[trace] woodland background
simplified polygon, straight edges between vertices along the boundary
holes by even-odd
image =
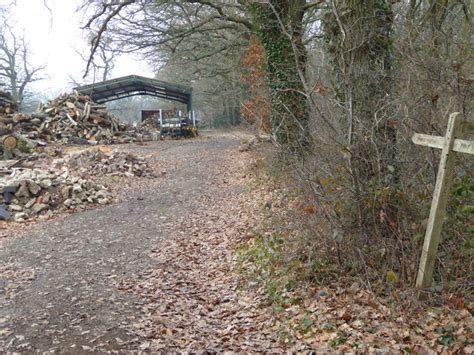
[[[423,0],[215,1],[203,0],[161,1],[141,0],[103,1],[85,0],[79,11],[85,15],[84,29],[90,32],[91,54],[85,56],[88,74],[101,79],[107,78],[117,55],[137,52],[153,67],[158,79],[190,85],[194,87],[195,103],[204,127],[228,127],[250,122],[257,135],[270,134],[276,148],[268,161],[274,178],[283,178],[300,203],[302,214],[288,217],[297,221],[298,229],[285,251],[284,260],[298,262],[300,276],[319,280],[350,275],[360,277],[369,286],[395,283],[401,288],[413,286],[439,160],[439,151],[413,145],[410,138],[414,132],[443,135],[449,114],[458,111],[464,119],[472,121],[474,88],[473,16],[474,4],[466,0]],[[472,157],[463,156],[458,160],[435,278],[435,288],[464,293],[472,293],[473,202]],[[130,99],[115,108],[124,115],[144,103]],[[11,77],[4,76],[4,84],[12,87]]]

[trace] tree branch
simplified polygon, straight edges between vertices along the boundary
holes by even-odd
[[[86,67],[85,73],[83,77],[84,79],[87,75],[94,55],[99,45],[101,38],[103,34],[106,30],[109,23],[122,9],[131,4],[135,3],[135,0],[125,0],[122,2],[114,2],[107,4],[103,4],[103,10],[98,14],[92,17],[86,25],[85,28],[89,28],[94,21],[99,18],[111,7],[117,5],[117,7],[108,15],[106,17],[99,28],[95,37],[92,41],[92,46],[91,51]]]

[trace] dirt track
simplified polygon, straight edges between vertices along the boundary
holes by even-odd
[[[190,329],[183,330],[183,343],[160,341],[161,338],[178,339],[178,333],[169,326],[163,337],[150,330],[154,325],[144,327],[150,320],[150,310],[155,316],[160,303],[156,298],[164,289],[143,292],[140,296],[144,279],[151,290],[157,284],[146,279],[158,270],[168,270],[161,280],[175,280],[186,276],[186,272],[169,276],[181,266],[171,267],[181,256],[173,256],[173,251],[160,255],[161,246],[176,246],[175,240],[187,244],[173,249],[176,253],[194,243],[201,246],[193,247],[186,257],[208,244],[208,235],[212,235],[212,225],[207,225],[209,233],[200,233],[197,216],[209,216],[226,201],[238,198],[244,189],[245,180],[228,183],[224,173],[233,168],[231,154],[236,154],[240,139],[232,134],[213,134],[193,140],[169,141],[150,143],[144,146],[127,146],[119,149],[152,155],[152,161],[164,175],[152,181],[131,182],[121,193],[121,203],[66,216],[61,219],[38,223],[34,228],[4,243],[0,255],[1,266],[0,295],[0,349],[7,351],[51,351],[68,352],[164,349],[206,349],[209,331],[202,332],[194,326],[195,317],[203,318],[192,314],[196,305],[194,301],[185,306]],[[200,284],[199,296],[205,300],[209,297],[218,299],[229,288],[228,284],[213,290],[202,283],[213,283],[214,264],[205,265],[201,260],[194,265],[205,278]],[[222,333],[215,333],[212,348],[224,350],[218,343]],[[230,243],[226,243],[221,256],[228,259]],[[160,264],[167,256],[173,259],[167,266]],[[221,321],[226,330],[231,319]],[[191,230],[200,237],[193,242]],[[215,216],[217,220],[227,221],[226,216]],[[229,348],[236,350],[247,348],[236,345]],[[194,342],[190,340],[189,331],[194,332]],[[229,297],[237,298],[233,289]],[[227,275],[230,270],[224,270],[221,275]],[[206,256],[206,260],[220,257]],[[181,299],[171,298],[171,303]],[[167,295],[161,293],[164,302]]]

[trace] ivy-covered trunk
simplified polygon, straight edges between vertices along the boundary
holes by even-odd
[[[271,126],[273,134],[279,143],[295,152],[300,152],[308,149],[311,141],[308,127],[309,115],[309,106],[304,87],[304,80],[307,57],[303,41],[303,27],[304,7],[307,1],[301,0],[291,1],[271,0],[266,3],[255,3],[251,5],[251,11],[254,17],[255,29],[265,50],[267,62],[267,77],[272,99]]]

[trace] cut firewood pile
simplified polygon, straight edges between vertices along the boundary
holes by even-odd
[[[0,177],[0,203],[4,204],[0,210],[2,219],[12,219],[16,221],[21,221],[39,216],[44,219],[51,217],[54,213],[69,210],[81,210],[90,205],[98,204],[103,205],[110,203],[113,198],[112,193],[106,188],[91,181],[70,174],[65,166],[62,170],[54,169],[47,170],[41,169],[17,169],[9,176]]]
[[[162,110],[162,118],[165,119],[179,117],[185,117],[186,115],[186,113],[182,112],[180,112],[177,108],[173,108],[173,109],[166,110]],[[181,116],[180,114],[181,113]]]
[[[155,131],[160,129],[160,112],[157,112],[147,117],[139,124],[139,128],[148,130]],[[161,110],[161,119],[164,120],[176,119],[181,118],[182,120],[186,120],[190,119],[190,113],[183,111],[173,108],[174,109]]]
[[[135,154],[123,152],[113,152],[107,153],[99,149],[85,151],[62,158],[55,161],[56,166],[66,166],[72,171],[84,178],[96,176],[111,176],[142,177],[152,178],[156,176],[153,170],[147,161],[145,157],[135,155]]]
[[[49,142],[85,144],[90,143],[94,144],[125,143],[132,142],[137,138],[132,131],[129,131],[130,127],[109,114],[106,110],[105,106],[97,105],[87,96],[75,92],[71,94],[64,94],[49,102],[40,108],[36,114],[33,114],[30,123],[33,124],[33,129],[30,129],[32,125],[25,125],[21,128],[25,129],[27,136],[31,138],[41,138]]]
[[[143,130],[139,131],[130,125],[121,122],[106,111],[106,107],[95,103],[87,96],[75,92],[62,95],[41,106],[37,112],[31,115],[15,114],[10,110],[0,115],[0,127],[3,131],[3,135],[7,134],[14,135],[21,135],[40,144],[48,143],[67,144],[104,144],[127,143],[151,139],[152,134]]]
[[[157,115],[152,115],[154,116],[150,116],[143,120],[139,125],[140,128],[143,129],[148,130],[155,131],[159,129],[159,123]]]
[[[107,176],[152,178],[157,176],[145,157],[125,152],[113,151],[109,148],[101,146],[87,149],[80,152],[74,152],[65,154],[63,150],[57,148],[52,152],[30,155],[37,160],[22,159],[3,161],[0,165],[0,189],[0,219],[20,221],[37,217],[46,219],[57,213],[69,210],[81,210],[93,205],[102,205],[110,203],[114,197],[107,182],[101,181],[104,185],[94,182],[94,178]]]
[[[10,94],[6,92],[0,91],[0,114],[11,114],[17,111],[17,107],[11,95],[12,94]]]
[[[32,154],[36,151],[36,147],[45,145],[45,143],[40,141],[35,141],[25,137],[24,135],[14,133],[10,134],[6,133],[3,129],[3,135],[0,134],[0,159],[4,160],[15,159],[29,159],[34,158]]]

